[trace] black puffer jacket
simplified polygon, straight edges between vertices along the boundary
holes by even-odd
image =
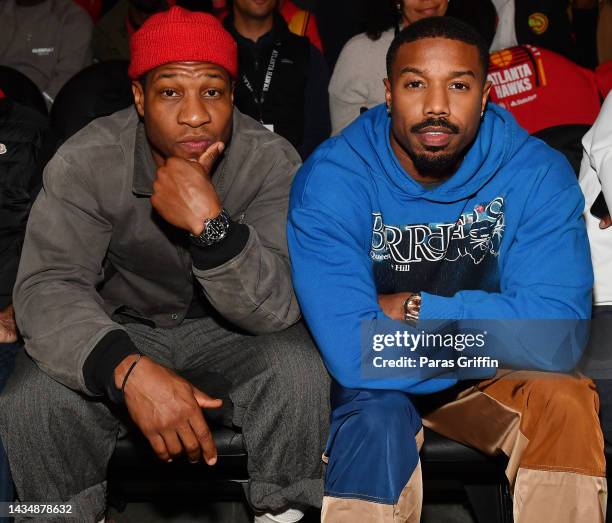
[[[47,119],[37,111],[21,105],[6,98],[0,98],[0,310],[12,302],[11,295],[16,276],[25,229],[31,205],[41,183],[42,164],[43,156],[48,156],[44,150],[48,126]]]

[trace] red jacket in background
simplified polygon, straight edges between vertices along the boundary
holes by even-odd
[[[307,11],[302,9],[297,6],[290,0],[285,0],[281,5],[280,11],[282,16],[286,20],[291,32],[300,36],[306,36],[314,46],[323,52],[323,48],[318,29],[315,16]]]
[[[592,125],[600,112],[600,95],[595,75],[592,71],[583,68],[562,56],[547,50],[528,45],[522,45],[491,53],[488,75],[488,80],[492,82],[490,100],[511,112],[520,124],[531,134],[554,126],[578,124]]]

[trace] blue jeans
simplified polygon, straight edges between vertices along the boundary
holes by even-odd
[[[14,500],[14,492],[12,479],[8,462],[3,446],[0,441],[0,502],[8,502]],[[9,376],[13,369],[14,359],[17,352],[21,347],[17,344],[0,344],[0,394]]]
[[[384,504],[396,504],[401,492],[411,477],[419,461],[418,451],[415,437],[422,427],[420,416],[413,405],[408,394],[399,391],[385,390],[361,390],[345,388],[333,381],[331,389],[331,405],[332,409],[330,435],[325,453],[328,458],[324,491],[325,495],[338,498],[352,498]]]

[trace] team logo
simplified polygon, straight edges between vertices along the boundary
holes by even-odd
[[[505,49],[500,51],[492,53],[490,56],[491,65],[499,68],[506,67],[512,64],[513,56],[511,49]]]
[[[547,85],[545,73],[539,49],[527,45],[523,45],[493,53],[490,57],[490,65],[487,78],[492,83],[491,100],[505,108],[512,107],[533,101],[537,96],[536,92],[538,87]]]
[[[543,34],[547,30],[549,26],[549,22],[548,18],[545,14],[537,12],[530,15],[528,19],[528,24],[533,33],[539,35]]]

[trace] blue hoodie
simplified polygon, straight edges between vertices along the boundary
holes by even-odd
[[[304,315],[332,376],[344,387],[394,389],[414,393],[429,393],[449,386],[453,380],[388,378],[374,381],[363,378],[361,371],[360,330],[362,322],[386,318],[377,301],[378,293],[422,292],[421,320],[556,319],[589,319],[593,278],[587,237],[582,217],[583,198],[572,169],[562,155],[522,130],[509,112],[489,103],[477,136],[456,173],[434,189],[424,188],[403,170],[390,146],[390,119],[383,104],[367,112],[336,137],[329,139],[314,153],[297,174],[290,197],[288,239],[295,288]],[[512,364],[525,368],[546,368],[553,354],[544,347],[536,348],[518,339],[507,340]]]

